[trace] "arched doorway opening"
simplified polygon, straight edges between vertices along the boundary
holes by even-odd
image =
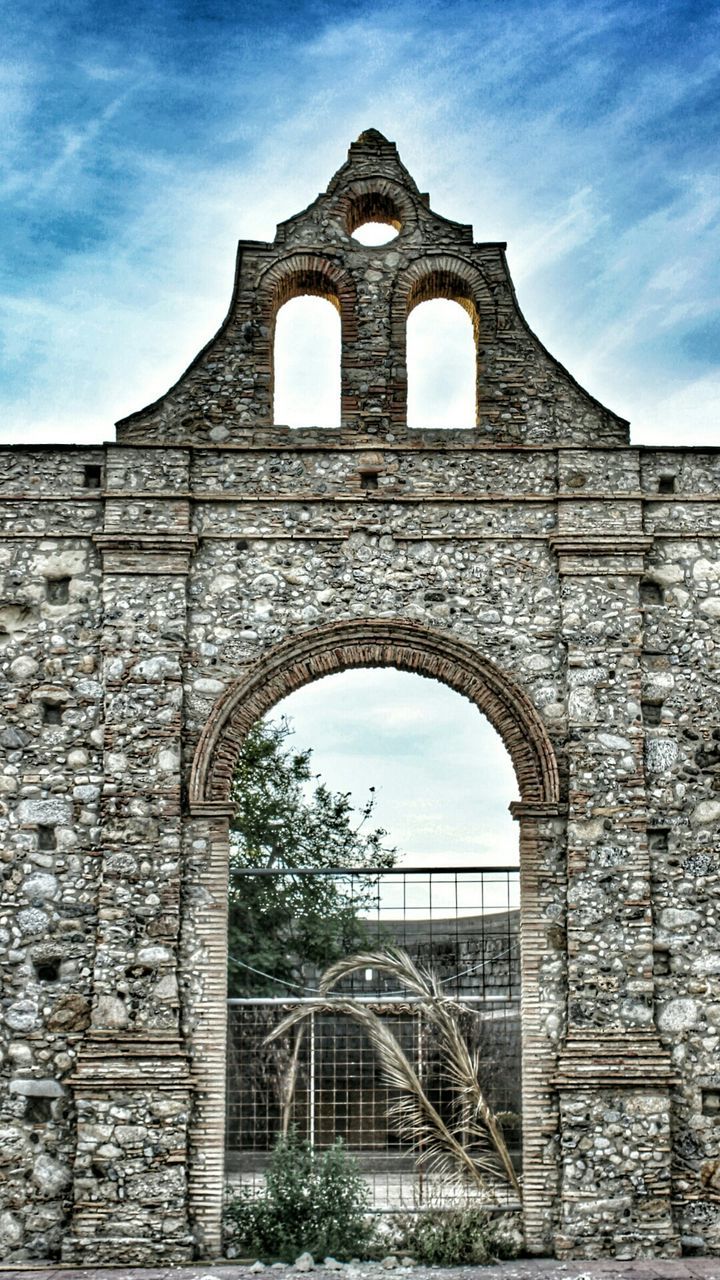
[[[236,811],[231,824],[229,900],[226,1179],[231,1195],[263,1195],[267,1168],[279,1141],[292,1133],[320,1154],[341,1141],[362,1176],[375,1222],[408,1208],[450,1208],[459,1203],[516,1205],[521,1162],[519,888],[517,829],[508,808],[518,795],[512,766],[496,732],[475,706],[446,685],[415,673],[377,667],[340,672],[299,688],[253,727],[242,745],[232,790]],[[465,1094],[453,1082],[447,1059],[454,1052],[477,1058],[478,1105],[486,1104],[493,1118],[494,1177],[477,1163],[478,1143]],[[426,1002],[402,970],[408,960],[436,994]],[[331,996],[320,997],[325,973],[337,963],[346,967]],[[388,1046],[407,1081],[404,1091],[388,1084]],[[453,1160],[447,1137],[460,1129],[465,1145]],[[422,1141],[410,1133],[410,1113],[426,1131]],[[441,1006],[453,1021],[438,1028],[433,1018]],[[442,1149],[448,1157],[441,1176],[435,1163]],[[395,1109],[401,1099],[407,1112],[402,1120]]]
[[[241,744],[254,722],[295,690],[336,672],[359,668],[390,668],[429,676],[468,698],[489,720],[509,751],[521,799],[512,808],[520,824],[520,872],[523,1072],[522,1100],[525,1164],[524,1214],[526,1235],[531,1248],[546,1249],[551,1228],[556,1156],[548,1137],[557,1121],[550,1083],[555,1058],[554,1041],[562,1024],[563,981],[556,953],[546,974],[548,909],[555,927],[560,927],[564,899],[559,782],[555,756],[544,725],[530,700],[509,676],[463,643],[417,624],[387,620],[358,620],[315,629],[276,647],[218,700],[195,753],[190,794],[196,847],[205,851],[192,870],[196,890],[189,892],[185,928],[199,961],[199,980],[187,999],[187,1028],[197,1066],[199,1089],[193,1128],[191,1191],[196,1220],[208,1251],[219,1250],[225,1131],[225,968],[227,952],[227,889],[231,779]]]

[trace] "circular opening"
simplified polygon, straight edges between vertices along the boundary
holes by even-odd
[[[355,197],[350,204],[347,217],[347,231],[357,242],[367,246],[379,246],[390,242],[396,238],[402,228],[402,221],[399,210],[393,200],[386,195],[378,192],[370,192]]]
[[[369,221],[357,227],[352,234],[353,239],[365,246],[378,246],[389,243],[399,235],[399,229],[394,226],[375,221]]]

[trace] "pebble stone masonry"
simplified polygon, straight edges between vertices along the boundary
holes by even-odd
[[[0,1122],[0,1256],[12,1261],[60,1258],[69,1264],[172,1263],[221,1253],[228,801],[232,767],[248,725],[294,688],[347,667],[389,665],[443,681],[473,701],[501,734],[517,771],[522,900],[525,1228],[529,1250],[567,1258],[720,1253],[720,935],[718,924],[720,793],[720,473],[717,449],[631,447],[627,424],[588,395],[532,334],[518,307],[501,243],[474,243],[471,229],[433,213],[391,144],[373,129],[361,135],[324,195],[278,228],[274,242],[241,241],[230,313],[222,327],[165,397],[119,423],[116,444],[3,448],[0,631],[4,719],[0,732],[4,1077]],[[407,429],[405,331],[411,308],[437,296],[457,300],[471,315],[477,342],[477,427],[466,430]],[[305,293],[332,300],[342,324],[342,427],[291,430],[273,422],[274,317],[286,300]],[[363,247],[351,235],[366,220],[390,223],[400,234],[384,247]]]

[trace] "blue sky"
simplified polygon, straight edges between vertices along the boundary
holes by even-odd
[[[373,125],[398,142],[401,154],[438,211],[474,225],[477,238],[506,239],[522,307],[541,338],[589,389],[633,422],[635,440],[717,441],[718,347],[718,6],[692,3],[484,0],[446,0],[442,3],[173,3],[30,3],[5,7],[0,72],[0,153],[2,157],[0,240],[0,434],[3,439],[108,439],[113,421],[154,398],[170,384],[222,319],[229,299],[237,237],[271,238],[277,222],[307,205],[343,161],[349,141]]]
[[[403,159],[439,213],[474,225],[476,239],[505,239],[521,306],[540,338],[589,390],[631,422],[636,442],[718,443],[718,254],[719,6],[658,0],[463,0],[336,3],[272,0],[241,3],[28,2],[4,7],[0,58],[0,440],[107,440],[115,420],[161,395],[218,326],[228,308],[237,238],[272,239],[276,223],[305,207],[344,161],[348,145],[367,126],[397,141]],[[399,843],[434,856],[464,814],[460,843],[484,824],[493,850],[510,857],[513,837],[501,813],[514,791],[505,756],[492,748],[492,732],[456,695],[391,673],[371,692],[350,673],[298,694],[298,735],[315,746],[329,784],[345,788],[350,767],[363,789],[381,775],[384,797],[395,796],[389,822]],[[397,727],[390,753],[377,740],[377,707]],[[431,782],[440,776],[446,785],[428,809]],[[455,781],[446,769],[451,742]]]

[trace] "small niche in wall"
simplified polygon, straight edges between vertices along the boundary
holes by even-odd
[[[663,594],[662,589],[658,583],[650,579],[642,579],[640,583],[640,601],[643,606],[654,606],[663,604]]]
[[[658,946],[654,948],[653,961],[653,972],[656,977],[668,976],[671,972],[671,955],[669,949],[663,946]]]
[[[46,598],[49,603],[58,605],[67,603],[69,599],[69,595],[70,577],[58,577],[46,579]]]
[[[660,724],[662,719],[662,703],[653,701],[643,701],[641,704],[641,711],[644,724],[648,726],[655,726]]]
[[[41,704],[42,718],[43,725],[62,725],[62,708],[59,704],[51,702],[44,702]]]
[[[720,1116],[720,1087],[710,1087],[702,1089],[702,1115],[709,1116],[715,1118]]]
[[[39,825],[37,829],[37,846],[39,850],[52,850],[56,849],[56,835],[55,828],[50,825]]]
[[[675,492],[676,488],[676,478],[674,474],[661,474],[658,478],[658,493],[663,494],[670,494]]]
[[[379,481],[379,473],[374,470],[366,470],[360,472],[360,485],[362,490],[366,491],[377,490]]]
[[[102,466],[95,464],[89,464],[84,466],[83,473],[83,487],[90,489],[100,489],[102,481]]]
[[[53,1098],[46,1096],[39,1096],[35,1095],[26,1097],[25,1114],[25,1119],[31,1123],[46,1123],[52,1119],[52,1106]]]
[[[35,965],[36,976],[38,981],[44,983],[54,983],[58,981],[60,969],[60,962],[59,958],[49,958],[39,961],[37,961]]]
[[[650,852],[657,855],[667,854],[669,846],[669,828],[665,827],[647,827],[647,833],[648,847]]]

